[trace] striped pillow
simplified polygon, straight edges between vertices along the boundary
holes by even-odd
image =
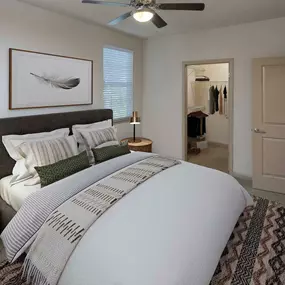
[[[83,139],[81,135],[80,131],[84,130],[87,131],[93,131],[107,128],[112,127],[112,120],[110,119],[111,120],[107,120],[91,124],[81,125],[73,125],[72,128],[72,132],[76,139],[79,145],[79,151],[84,151],[87,149]]]
[[[105,144],[109,142],[112,144],[118,144],[118,141],[116,133],[116,128],[112,127],[109,127],[111,128],[107,128],[98,130],[80,130],[80,133],[86,145],[88,146],[87,151],[90,163],[93,164],[95,163],[93,154],[91,150],[92,148],[96,148],[101,146],[99,145]]]
[[[23,143],[20,147],[24,155],[25,159],[25,164],[31,176],[38,178],[31,184],[39,184],[39,179],[37,173],[34,166],[43,166],[55,163],[61,160],[63,160],[78,154],[77,142],[73,136],[68,137],[61,138],[50,140],[45,140],[41,141],[27,142]]]

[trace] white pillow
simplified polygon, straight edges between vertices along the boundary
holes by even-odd
[[[28,142],[23,143],[20,147],[25,157],[25,165],[30,177],[34,177],[33,178],[32,182],[27,183],[26,185],[34,185],[40,183],[39,177],[34,167],[37,166],[42,166],[52,164],[57,162],[79,154],[77,146],[77,142],[74,136],[70,136],[68,137],[60,138],[51,140],[47,140]]]
[[[112,120],[110,119],[108,120],[103,121],[90,124],[85,124],[73,125],[72,128],[77,129],[86,129],[84,128],[100,129],[107,128],[112,126]]]
[[[31,141],[43,139],[45,138],[50,139],[63,137],[67,137],[69,134],[69,130],[68,128],[65,128],[61,129],[55,130],[51,132],[35,133],[36,134],[17,135],[7,135],[2,137],[2,141],[10,157],[16,161],[22,159],[22,155],[19,151],[18,146],[25,142],[26,141]]]
[[[88,149],[80,133],[81,130],[89,130],[87,131],[103,129],[107,128],[112,127],[112,120],[110,119],[111,120],[107,120],[100,122],[90,124],[80,125],[76,125],[72,126],[72,131],[79,145],[79,151],[81,152],[87,150],[89,150]]]

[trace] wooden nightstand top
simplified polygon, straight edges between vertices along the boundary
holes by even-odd
[[[150,139],[142,138],[139,137],[135,139],[140,140],[142,141],[138,142],[133,142],[133,138],[126,138],[121,140],[121,142],[128,141],[128,145],[131,146],[140,147],[140,146],[142,147],[150,145],[153,143]]]
[[[120,141],[123,142],[128,141],[128,146],[130,150],[135,151],[148,152],[152,152],[152,144],[153,142],[149,139],[143,138],[139,138],[139,137],[135,139],[141,140],[137,142],[133,142],[133,138],[126,138]]]

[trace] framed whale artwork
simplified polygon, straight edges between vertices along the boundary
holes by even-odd
[[[93,61],[85,59],[57,55],[16,49],[9,49],[9,109],[14,110],[40,108],[89,105],[93,104]]]

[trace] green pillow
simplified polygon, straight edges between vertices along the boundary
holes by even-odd
[[[86,151],[77,155],[60,161],[53,164],[48,165],[39,167],[35,167],[36,170],[40,178],[41,182],[41,187],[44,187],[74,174],[89,167],[90,166]]]
[[[92,149],[93,154],[95,159],[95,164],[97,164],[106,161],[110,159],[131,153],[128,147],[128,145],[112,145],[114,146],[109,146],[105,147]]]

